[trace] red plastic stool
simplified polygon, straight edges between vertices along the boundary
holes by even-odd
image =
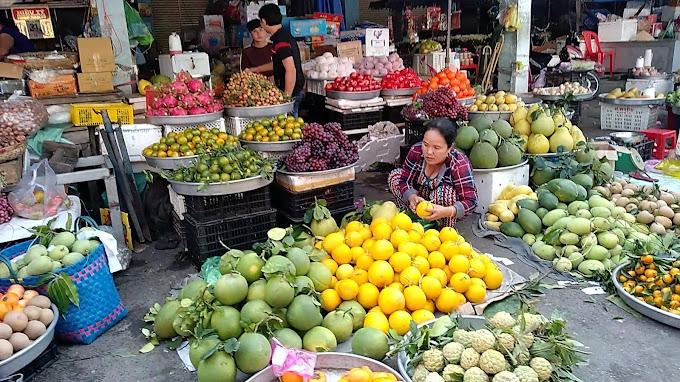
[[[654,159],[663,160],[667,154],[675,149],[677,137],[675,130],[653,128],[641,131],[647,137],[655,142],[652,156]]]

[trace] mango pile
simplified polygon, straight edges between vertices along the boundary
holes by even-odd
[[[556,153],[559,151],[564,151],[568,152],[573,150],[579,142],[585,142],[586,138],[578,127],[572,124],[566,117],[562,109],[553,109],[539,106],[537,103],[528,108],[520,107],[515,110],[511,116],[509,121],[513,128],[513,132],[522,137],[526,143],[525,150],[531,154],[539,154]]]

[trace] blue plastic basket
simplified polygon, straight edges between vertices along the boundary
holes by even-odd
[[[78,291],[79,299],[79,306],[70,304],[66,312],[60,312],[63,318],[59,320],[56,329],[56,334],[58,338],[67,342],[81,344],[90,344],[99,336],[122,319],[127,316],[127,308],[123,305],[108,266],[108,262],[103,245],[100,245],[91,253],[79,262],[63,269],[58,272],[68,274],[73,281]],[[15,282],[26,287],[37,289],[41,294],[46,294],[46,285],[40,285],[42,276],[28,276],[19,280],[11,279],[0,279],[0,290],[6,289]],[[24,253],[34,243],[33,239],[15,245],[0,251],[0,257],[6,264],[10,260]]]

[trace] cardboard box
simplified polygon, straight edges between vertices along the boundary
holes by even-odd
[[[31,96],[35,98],[42,98],[58,96],[73,95],[77,94],[76,78],[74,74],[63,74],[58,76],[48,83],[40,83],[30,79],[28,85]]]
[[[102,72],[113,72],[116,68],[114,55],[111,40],[109,37],[98,37],[96,38],[78,38],[77,40],[81,70],[83,73]]]
[[[0,78],[23,79],[23,67],[14,64],[8,63],[4,63],[0,62]]]
[[[98,93],[113,92],[113,72],[101,72],[99,73],[77,73],[79,92],[82,93]]]
[[[290,32],[293,37],[305,37],[318,36],[326,34],[327,27],[325,19],[295,19],[290,21]]]
[[[341,42],[337,44],[337,49],[338,57],[343,58],[341,57],[346,57],[353,58],[355,62],[359,62],[363,57],[363,52],[362,45],[360,41],[349,41],[347,42]]]

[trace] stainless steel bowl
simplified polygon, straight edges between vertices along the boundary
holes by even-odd
[[[327,97],[335,99],[356,100],[367,100],[375,98],[380,96],[381,90],[367,91],[361,92],[357,92],[337,91],[327,90],[326,93]]]
[[[168,181],[175,192],[180,195],[201,196],[208,196],[223,195],[239,193],[255,190],[269,185],[273,179],[267,180],[262,175],[249,178],[226,182],[207,183],[209,184],[200,183],[180,182],[168,179]]]
[[[198,115],[176,116],[145,116],[148,123],[156,125],[191,125],[205,123],[215,121],[221,118],[224,112],[220,111],[218,112]]]
[[[260,118],[276,116],[282,114],[290,113],[293,111],[294,103],[293,101],[282,104],[256,107],[226,107],[224,111],[226,115],[231,117],[254,118]]]
[[[35,360],[49,345],[54,338],[55,328],[59,318],[59,312],[54,304],[51,308],[54,315],[54,319],[47,328],[46,332],[27,347],[20,351],[15,353],[10,357],[4,360],[0,361],[0,376],[8,376],[13,374],[20,370]]]

